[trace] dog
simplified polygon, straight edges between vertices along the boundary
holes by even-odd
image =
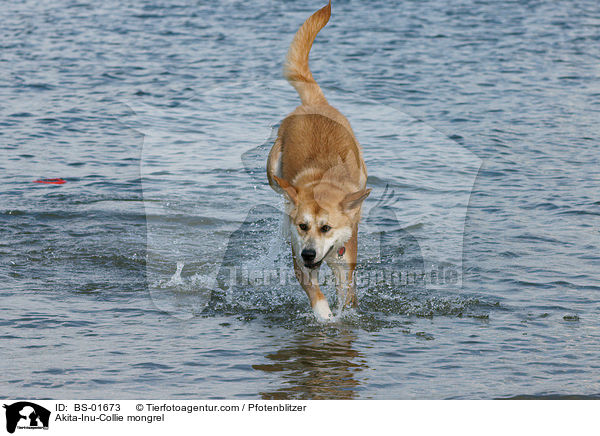
[[[357,236],[362,204],[372,190],[366,188],[367,172],[360,146],[347,119],[336,109],[329,104],[309,68],[309,53],[316,36],[329,20],[331,13],[331,2],[307,19],[297,32],[289,49],[284,69],[284,76],[300,96],[301,104],[281,122],[276,139],[267,159],[267,176],[270,186],[277,192],[284,195],[286,206],[286,226],[289,230],[295,275],[308,296],[316,318],[321,321],[334,320],[333,315],[326,299],[319,287],[318,272],[323,261],[327,262],[335,276],[339,310],[358,306],[354,276],[357,258]]]

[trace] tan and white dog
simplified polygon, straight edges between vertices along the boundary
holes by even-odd
[[[270,187],[285,195],[295,274],[309,298],[315,315],[321,321],[331,320],[333,316],[327,301],[319,287],[318,274],[320,265],[325,260],[335,274],[339,309],[357,306],[354,278],[357,255],[357,234],[363,200],[369,195],[371,189],[366,189],[367,173],[359,144],[347,119],[337,110],[329,105],[322,91],[314,79],[309,68],[309,53],[316,36],[329,20],[331,12],[331,2],[307,19],[297,32],[289,49],[284,70],[285,77],[299,94],[302,104],[284,119],[279,128],[277,138],[269,154],[267,165],[267,175]]]

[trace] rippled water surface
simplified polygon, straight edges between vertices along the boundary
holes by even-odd
[[[596,1],[518,2],[465,1],[385,2],[334,1],[331,21],[315,41],[310,64],[329,101],[347,115],[364,150],[372,193],[363,206],[357,277],[360,310],[343,314],[328,327],[314,322],[306,297],[292,275],[289,250],[282,232],[281,200],[265,183],[264,164],[279,121],[300,102],[293,89],[281,79],[282,62],[296,28],[322,3],[316,2],[109,2],[25,2],[7,4],[0,12],[0,273],[3,398],[143,398],[388,399],[588,397],[600,396],[600,7]],[[327,268],[321,280],[332,305],[336,302]],[[31,183],[39,178],[65,178],[63,185]]]

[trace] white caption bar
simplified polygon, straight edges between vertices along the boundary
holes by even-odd
[[[545,434],[586,434],[597,426],[594,420],[598,403],[591,401],[261,401],[203,401],[142,400],[112,401],[71,401],[21,400],[4,400],[5,407],[2,420],[3,431],[17,435],[130,435],[201,434],[218,430],[219,434],[301,435],[330,434],[420,434],[468,435]]]

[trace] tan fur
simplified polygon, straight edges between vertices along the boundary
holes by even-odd
[[[318,33],[328,22],[331,14],[331,1],[329,4],[315,13],[307,19],[297,32],[291,45],[288,51],[286,62],[284,66],[284,77],[292,84],[299,94],[303,104],[326,104],[327,102],[320,88],[314,79],[309,68],[309,53],[315,38]]]
[[[318,285],[318,268],[322,261],[326,261],[335,273],[337,283],[338,301],[341,306],[355,306],[357,302],[354,283],[354,271],[357,255],[357,234],[362,202],[371,190],[365,189],[367,174],[360,146],[347,119],[336,109],[329,105],[309,68],[308,61],[309,53],[317,33],[323,28],[330,18],[331,7],[330,3],[306,20],[296,34],[289,50],[284,71],[285,76],[300,95],[302,105],[298,107],[282,121],[278,134],[267,161],[267,178],[272,188],[285,195],[288,202],[287,208],[296,276],[305,290],[318,318],[327,318],[329,309]],[[316,254],[315,263],[307,263],[302,256],[303,250],[314,250]],[[338,253],[341,247],[346,251],[341,257]],[[325,232],[323,226],[328,226],[332,229]]]

